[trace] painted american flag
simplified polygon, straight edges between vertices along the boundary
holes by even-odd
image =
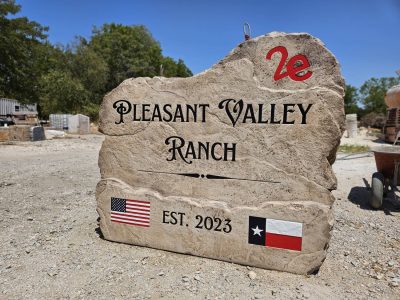
[[[150,202],[148,201],[133,200],[111,197],[111,221],[113,222],[125,224],[133,226],[137,226],[150,227]]]

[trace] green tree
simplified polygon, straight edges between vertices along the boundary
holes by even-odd
[[[104,93],[109,91],[119,85],[123,80],[133,77],[151,77],[160,75],[162,64],[163,76],[170,77],[187,77],[193,74],[187,67],[182,60],[175,61],[169,57],[163,57],[160,44],[155,40],[145,26],[128,26],[112,23],[110,24],[104,24],[102,27],[94,29],[91,39],[88,43],[88,47],[92,49],[97,54],[103,58],[107,65],[108,69],[107,83],[104,87]]]
[[[81,82],[77,79],[72,77],[72,76],[69,72],[54,70],[43,76],[41,83],[41,88],[42,92],[40,106],[41,104],[42,115],[47,116],[52,113],[78,113],[83,112],[85,107],[89,104],[88,97],[88,93]]]
[[[41,59],[51,66],[42,77],[40,107],[44,115],[54,112],[73,113],[81,112],[88,115],[96,121],[98,114],[99,106],[105,93],[114,88],[124,80],[131,77],[144,76],[152,77],[160,74],[160,67],[163,63],[166,77],[184,77],[193,75],[181,59],[176,61],[169,57],[163,57],[159,43],[154,39],[144,26],[125,26],[118,24],[105,24],[99,29],[95,29],[90,40],[79,37],[72,43],[63,48],[59,47],[45,47]],[[66,95],[69,88],[71,93]]]
[[[9,18],[9,15],[15,15],[20,11],[21,7],[16,4],[14,0],[0,0],[0,90],[1,96],[18,99],[22,102],[34,102],[38,100],[39,82],[44,67],[41,63],[41,56],[44,50],[42,43],[45,41],[47,28],[35,22],[29,20],[25,17]]]
[[[354,88],[356,87],[350,85],[346,85],[345,92],[344,100],[345,108],[345,113],[348,114],[354,114],[359,112],[359,108],[357,104],[358,100],[358,95],[357,88]]]
[[[161,63],[162,71],[160,71],[160,75],[166,77],[174,77],[177,72],[177,65],[175,61],[170,57],[164,57],[163,59],[162,57]]]
[[[69,69],[73,77],[79,79],[79,80],[87,91],[91,102],[96,104],[100,104],[102,100],[104,87],[107,83],[108,75],[108,66],[104,59],[91,48],[87,46],[87,42],[82,37],[74,50],[69,52],[70,60]]]
[[[390,77],[386,77],[382,78],[372,78],[368,80],[361,86],[360,90],[361,98],[361,102],[364,104],[366,113],[372,112],[381,113],[386,113],[386,105],[384,101],[384,97],[388,89],[395,85],[400,83],[400,78]]]
[[[102,57],[107,64],[108,68],[108,80],[104,92],[108,91],[114,88],[124,80],[131,77],[136,77],[147,76],[151,77],[159,75],[160,65],[162,58],[160,45],[151,35],[149,31],[143,26],[127,26],[112,23],[106,24],[99,28],[95,28],[89,46],[93,50]]]
[[[193,75],[190,69],[187,67],[182,59],[179,59],[177,65],[177,71],[174,77],[189,77]]]
[[[170,57],[163,57],[162,61],[161,61],[163,73],[159,75],[161,75],[165,77],[188,77],[193,75],[192,73],[187,67],[184,63],[183,60],[179,59],[177,63]]]
[[[83,38],[79,38],[75,43],[67,52],[69,59],[69,70],[74,78],[79,79],[85,89],[88,99],[87,103],[83,106],[83,112],[87,114],[92,118],[97,119],[99,106],[105,93],[116,87],[124,80],[133,77],[150,77],[162,75],[166,77],[185,77],[192,76],[192,73],[181,59],[177,62],[173,59],[169,57],[163,57],[160,45],[152,36],[145,26],[127,26],[113,23],[111,24],[105,24],[99,28],[94,28],[92,38],[88,41]]]

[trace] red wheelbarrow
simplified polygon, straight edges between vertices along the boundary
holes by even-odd
[[[372,176],[371,191],[371,196],[369,202],[372,207],[377,209],[381,207],[383,202],[384,196],[389,190],[389,187],[393,192],[397,190],[397,186],[400,186],[399,182],[400,176],[399,177],[400,155],[400,147],[392,146],[382,146],[382,147],[371,149],[374,153],[377,170]]]

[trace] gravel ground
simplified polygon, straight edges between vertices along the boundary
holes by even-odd
[[[110,242],[100,238],[97,229],[97,214],[95,208],[95,187],[99,179],[97,159],[103,137],[99,135],[91,135],[79,138],[47,140],[33,143],[23,142],[10,145],[0,144],[0,244],[0,299],[124,299],[234,299],[400,299],[400,200],[387,199],[382,210],[371,210],[367,204],[368,194],[364,177],[367,183],[375,169],[374,159],[369,153],[351,156],[339,154],[334,169],[338,177],[338,190],[334,192],[337,199],[334,205],[336,222],[327,258],[319,272],[315,275],[303,276],[253,268],[202,258]]]

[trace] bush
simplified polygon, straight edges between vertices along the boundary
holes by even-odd
[[[90,117],[90,121],[96,123],[98,123],[97,122],[99,118],[99,113],[100,105],[94,103],[90,103],[85,106],[84,105],[84,109],[83,114],[84,114]]]
[[[369,127],[376,128],[381,128],[384,126],[386,119],[386,118],[385,114],[381,113],[372,112],[363,116],[360,121],[360,125],[366,127],[371,126]]]

